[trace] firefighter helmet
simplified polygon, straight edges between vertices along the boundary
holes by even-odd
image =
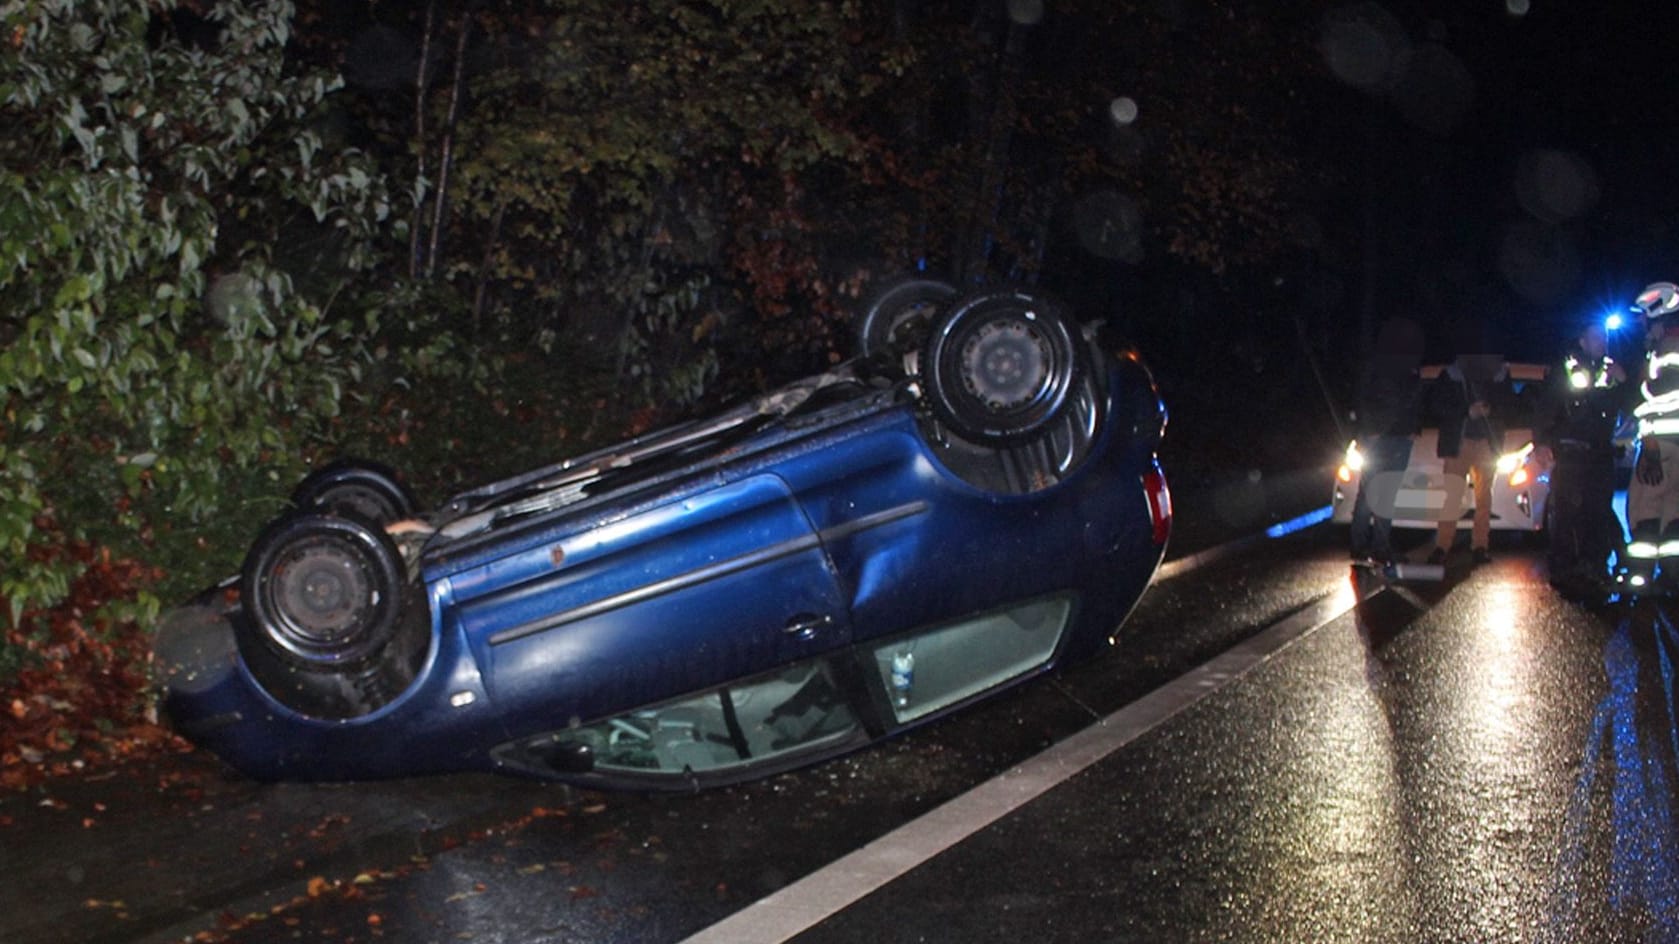
[[[1648,319],[1661,318],[1679,310],[1679,287],[1671,282],[1657,282],[1648,286],[1637,296],[1633,308]]]

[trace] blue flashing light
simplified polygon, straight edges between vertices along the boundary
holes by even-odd
[[[1289,535],[1329,519],[1332,513],[1332,507],[1327,505],[1313,511],[1295,518],[1275,524],[1266,529],[1265,537],[1275,539]]]
[[[1606,330],[1612,332],[1617,331],[1626,326],[1627,321],[1625,315],[1620,312],[1612,312],[1605,317],[1604,322],[1604,326]]]

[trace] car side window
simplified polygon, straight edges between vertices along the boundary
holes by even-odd
[[[848,739],[861,729],[846,697],[833,678],[825,659],[802,662],[780,671],[657,706],[638,710],[588,725],[567,734],[570,741],[588,745],[594,756],[594,769],[603,773],[698,774],[761,763]]]
[[[891,700],[894,718],[902,724],[951,706],[1017,678],[1048,663],[1054,654],[1072,615],[1072,599],[1065,595],[1031,601],[907,635],[872,648],[874,666]]]

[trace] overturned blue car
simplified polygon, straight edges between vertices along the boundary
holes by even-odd
[[[1059,302],[1033,291],[1002,289],[962,295],[938,280],[910,279],[877,296],[859,318],[862,353],[852,361],[724,412],[466,492],[425,511],[389,469],[351,462],[324,467],[298,485],[289,510],[256,538],[239,575],[171,614],[158,634],[164,711],[179,731],[250,777],[337,781],[483,769],[609,788],[688,790],[766,775],[854,750],[1105,648],[1155,575],[1171,528],[1170,494],[1156,458],[1166,413],[1142,359],[1077,322]]]

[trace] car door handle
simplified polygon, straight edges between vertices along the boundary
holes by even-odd
[[[824,614],[820,615],[804,613],[795,615],[789,619],[783,630],[785,635],[805,639],[813,638],[819,631],[834,623],[832,616]]]

